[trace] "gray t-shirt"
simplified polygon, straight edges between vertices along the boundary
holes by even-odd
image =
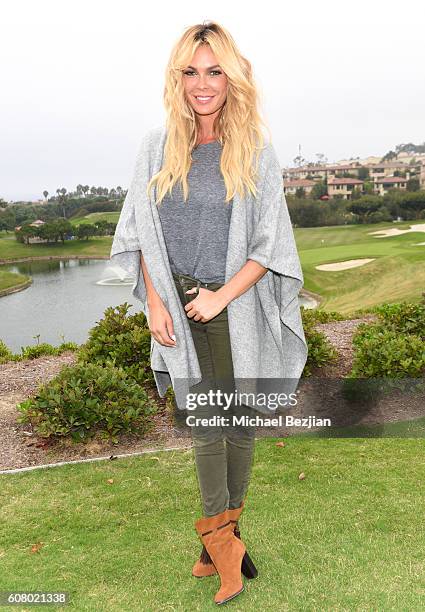
[[[233,200],[225,204],[226,191],[223,177],[220,170],[221,145],[219,141],[198,145],[192,152],[193,161],[188,174],[189,198],[184,203],[182,186],[179,181],[173,188],[172,196],[167,192],[163,200],[158,206],[158,210],[171,268],[173,272],[189,275],[206,283],[213,282],[224,283],[229,230]]]

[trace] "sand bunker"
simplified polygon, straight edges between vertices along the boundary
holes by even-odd
[[[324,271],[337,271],[344,270],[361,266],[374,260],[376,258],[369,259],[363,258],[361,259],[356,259],[339,262],[332,263],[315,266],[316,269]]]
[[[373,232],[368,233],[372,235],[377,235],[377,238],[390,236],[399,235],[411,232],[425,232],[425,223],[420,224],[410,225],[410,229],[401,229],[395,228],[380,230]]]

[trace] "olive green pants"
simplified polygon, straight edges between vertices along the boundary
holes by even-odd
[[[254,412],[251,407],[234,402],[226,409],[228,401],[220,403],[218,393],[203,405],[196,403],[195,409],[188,409],[185,413],[187,423],[190,427],[204,516],[213,516],[222,512],[228,508],[238,508],[245,497],[251,476],[255,443],[255,425],[235,423],[235,419],[245,416],[252,417]],[[210,390],[230,394],[235,392],[227,307],[217,315],[205,323],[187,318],[191,331],[200,366],[202,377],[201,382],[189,388],[191,394],[207,394]],[[202,287],[215,291],[221,287],[223,283],[203,283],[191,276],[180,274],[172,274],[183,306],[197,297],[197,293],[185,294],[185,291],[194,287]],[[210,422],[213,416],[224,419],[216,424]],[[194,419],[208,419],[208,423],[201,423]]]

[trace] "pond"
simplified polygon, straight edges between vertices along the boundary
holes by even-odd
[[[90,330],[104,315],[105,309],[110,306],[118,306],[126,301],[133,306],[127,311],[132,315],[140,310],[140,304],[132,295],[133,279],[109,260],[77,259],[73,260],[44,260],[6,264],[2,269],[28,275],[32,278],[32,284],[27,288],[0,298],[0,339],[15,353],[21,353],[21,346],[34,345],[38,343],[47,342],[57,347],[62,341],[72,341],[80,344],[86,341]],[[310,307],[314,305],[311,301],[302,297],[300,303]]]

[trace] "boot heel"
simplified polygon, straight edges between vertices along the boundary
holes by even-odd
[[[252,579],[258,576],[258,571],[249,555],[247,551],[246,551],[244,556],[242,560],[241,570],[245,577],[249,579]]]

